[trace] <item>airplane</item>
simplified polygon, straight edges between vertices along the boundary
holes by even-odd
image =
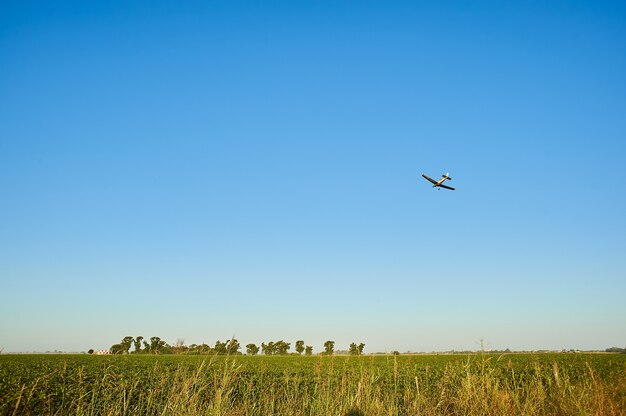
[[[435,180],[423,174],[422,173],[422,177],[423,177],[433,184],[433,187],[439,188],[443,188],[451,190],[455,190],[455,188],[444,185],[443,182],[446,180],[452,180],[452,178],[448,176],[448,173],[444,174],[446,175],[442,175],[442,179],[438,180],[440,181],[435,181]]]

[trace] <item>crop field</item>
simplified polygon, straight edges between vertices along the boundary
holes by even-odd
[[[109,356],[71,355],[0,355],[0,415],[352,415],[626,415],[626,354],[507,354],[501,355],[476,353],[468,355],[332,356],[230,356],[131,355]]]

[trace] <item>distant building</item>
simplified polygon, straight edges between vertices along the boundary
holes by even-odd
[[[111,354],[111,350],[107,349],[101,349],[103,350],[98,350],[96,353],[96,355],[109,355]]]

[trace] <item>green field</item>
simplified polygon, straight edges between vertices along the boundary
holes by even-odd
[[[477,353],[469,355],[333,356],[236,356],[232,357],[214,356],[133,355],[111,356],[67,355],[0,355],[0,415],[62,415],[318,415],[577,415],[626,415],[626,354],[516,354],[494,355]]]

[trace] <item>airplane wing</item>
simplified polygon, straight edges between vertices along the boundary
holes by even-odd
[[[423,174],[422,173],[422,177],[423,177],[432,183],[436,185],[437,185],[437,181],[434,180],[427,176]]]
[[[455,190],[455,188],[451,187],[441,184],[438,186],[440,187],[451,190]]]

